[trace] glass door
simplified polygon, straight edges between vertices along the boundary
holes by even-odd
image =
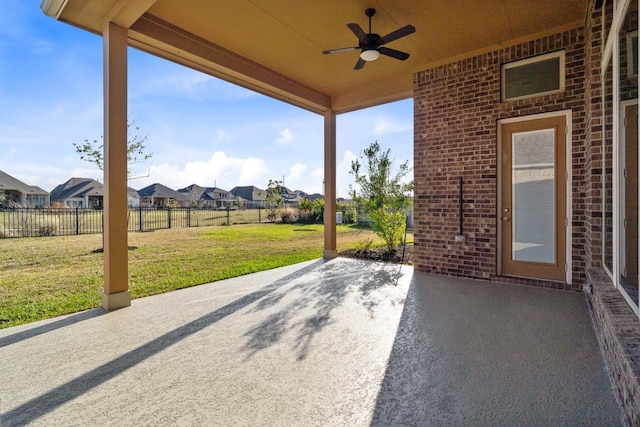
[[[502,198],[500,220],[502,234],[501,245],[501,260],[502,274],[563,281],[566,277],[566,162],[565,146],[566,132],[565,115],[561,116],[502,124],[502,180],[501,184]]]

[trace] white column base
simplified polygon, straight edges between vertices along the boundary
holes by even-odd
[[[336,250],[331,250],[325,249],[323,253],[323,258],[326,259],[332,259],[337,257],[338,255],[338,251]]]
[[[117,293],[111,294],[107,294],[103,292],[102,297],[102,306],[106,311],[111,311],[130,306],[131,304],[131,296],[129,291],[125,291]]]

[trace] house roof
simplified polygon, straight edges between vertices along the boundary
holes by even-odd
[[[80,178],[74,177],[64,183],[57,186],[52,190],[50,198],[52,202],[60,200],[64,200],[72,198],[82,198],[86,196],[97,196],[102,197],[104,194],[103,184],[91,178]]]
[[[236,186],[229,192],[236,197],[251,201],[266,201],[266,191],[254,186]],[[265,194],[262,196],[259,194]]]
[[[135,199],[139,199],[140,197],[137,190],[134,189],[130,187],[128,187],[127,190],[128,195],[133,198]]]
[[[210,200],[234,200],[235,198],[230,196],[230,192],[226,190],[216,187],[203,187],[196,184],[193,184],[178,190],[178,192],[183,193],[188,193],[194,195],[197,199]],[[226,197],[216,197],[214,193],[229,193]]]
[[[139,49],[318,113],[333,111],[340,113],[411,97],[413,93],[413,76],[415,72],[567,30],[584,26],[589,0],[431,0],[370,0],[366,2],[335,0],[304,2],[297,0],[264,1],[260,0],[208,1],[196,0],[49,0],[41,3],[45,14],[100,35],[108,21],[128,29],[129,44]],[[371,23],[372,32],[383,36],[409,24],[415,27],[415,33],[390,42],[386,47],[410,53],[406,62],[383,56],[359,70],[354,70],[359,51],[322,55],[323,50],[358,46],[358,40],[346,23],[356,23],[368,33],[368,19],[363,11],[370,7],[377,9]]]
[[[203,187],[196,184],[192,184],[184,188],[178,189],[177,191],[181,193],[189,193],[196,197],[196,198],[200,199],[207,189],[206,187]]]
[[[31,186],[0,170],[0,190],[15,191],[25,194],[34,194],[45,195],[50,193],[37,186]]]
[[[138,194],[142,197],[168,198],[177,199],[179,200],[187,198],[185,194],[174,190],[163,185],[158,183],[154,183],[140,190],[138,190]]]

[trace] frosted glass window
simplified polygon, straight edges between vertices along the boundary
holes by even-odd
[[[546,263],[555,263],[555,171],[554,167],[555,137],[553,128],[539,131],[516,133],[512,135],[512,239],[512,260],[523,261]]]
[[[503,100],[512,100],[553,93],[564,90],[564,51],[560,51],[503,65],[502,70],[502,94]]]

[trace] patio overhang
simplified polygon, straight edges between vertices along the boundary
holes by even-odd
[[[320,114],[330,110],[338,114],[412,97],[414,72],[457,59],[492,50],[545,34],[553,34],[584,25],[587,4],[585,0],[541,1],[493,0],[479,2],[472,0],[407,1],[381,0],[350,2],[338,1],[314,2],[247,0],[212,2],[196,0],[103,0],[44,0],[41,7],[47,15],[100,35],[109,22],[128,29],[128,45]],[[358,71],[353,69],[358,56],[356,51],[324,56],[322,50],[357,45],[357,39],[345,24],[355,22],[367,29],[367,20],[364,11],[368,6],[377,9],[371,25],[373,32],[383,35],[409,23],[417,27],[414,34],[394,41],[392,47],[412,54],[405,62],[384,56]]]
[[[325,258],[336,256],[335,212],[336,182],[336,115],[413,96],[413,77],[416,72],[536,38],[584,26],[588,0],[539,0],[534,2],[521,0],[440,0],[428,2],[417,0],[398,1],[394,0],[300,2],[296,0],[228,0],[222,1],[180,0],[43,0],[41,7],[46,14],[64,22],[103,36],[105,65],[105,290],[104,307],[110,309],[128,305],[126,221],[127,193],[126,189],[127,45],[316,113],[324,116],[325,186]],[[363,28],[368,28],[364,10],[372,7],[377,10],[372,23],[372,32],[385,35],[407,24],[415,26],[417,32],[392,42],[391,47],[411,54],[405,62],[384,56],[358,70],[354,70],[358,52],[323,55],[324,50],[357,45],[358,41],[346,23],[358,23]]]

